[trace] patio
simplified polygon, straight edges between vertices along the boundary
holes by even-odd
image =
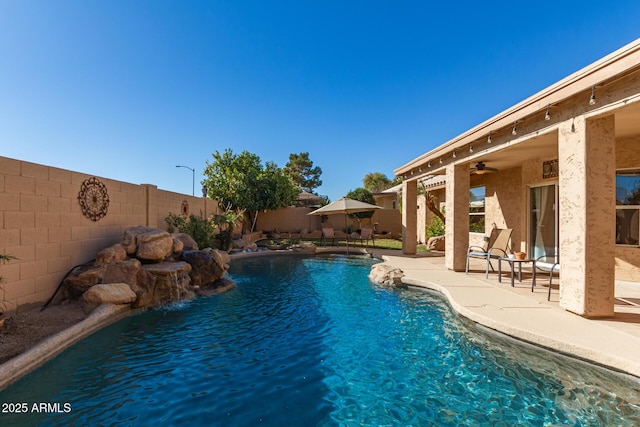
[[[640,38],[563,79],[396,169],[393,173],[403,177],[403,251],[408,254],[415,253],[416,237],[422,232],[417,217],[425,214],[418,207],[418,186],[426,176],[445,177],[445,188],[433,190],[433,194],[445,208],[446,224],[445,266],[454,271],[464,270],[468,245],[475,245],[494,228],[512,228],[510,251],[527,253],[532,260],[544,256],[562,264],[561,291],[556,299],[564,310],[589,318],[617,318],[622,307],[634,306],[615,296],[624,281],[640,283],[640,221],[640,128],[638,118],[640,114]]]

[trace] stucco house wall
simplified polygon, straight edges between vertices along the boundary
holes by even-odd
[[[615,251],[615,257],[616,279],[640,282],[640,248],[632,247],[616,246]],[[621,169],[640,168],[640,136],[636,136],[618,139],[616,142],[616,168]]]
[[[398,194],[394,192],[392,193],[377,193],[373,194],[374,199],[376,205],[386,209],[398,209]]]
[[[542,166],[545,161],[557,159],[555,155],[547,155],[524,161],[520,167],[500,171],[496,173],[487,174],[473,182],[472,186],[485,184],[486,190],[485,210],[486,214],[486,234],[489,234],[494,222],[498,228],[513,228],[512,241],[512,249],[527,252],[528,248],[529,192],[532,187],[557,183],[557,178],[542,178]],[[617,280],[640,281],[640,248],[635,247],[615,246],[615,274]],[[640,136],[634,136],[620,139],[616,141],[616,169],[635,169],[640,168]],[[470,244],[479,241],[471,232],[470,239]]]
[[[513,230],[511,238],[512,250],[522,250],[526,236],[526,229],[524,223],[522,204],[524,188],[523,187],[522,168],[518,167],[494,173],[482,175],[485,181],[485,219],[486,235],[489,235],[493,227],[500,228],[512,228]]]

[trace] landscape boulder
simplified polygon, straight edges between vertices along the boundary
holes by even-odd
[[[173,236],[174,240],[178,240],[183,243],[181,244],[183,245],[182,250],[197,250],[199,249],[198,245],[192,237],[187,234],[183,233],[172,233],[172,238]]]
[[[111,246],[102,250],[97,254],[95,262],[95,266],[101,266],[115,262],[125,260],[127,257],[127,253],[124,247],[120,244],[115,244]]]
[[[426,245],[428,249],[438,251],[444,251],[445,249],[445,236],[436,236],[429,238]]]
[[[230,268],[231,257],[228,252],[209,248],[203,250],[206,252],[210,252],[214,256],[217,263],[226,271]]]
[[[181,240],[176,238],[173,236],[172,235],[173,243],[172,252],[177,254],[181,253],[184,249],[184,244]]]
[[[130,227],[125,230],[123,238],[121,244],[125,249],[128,255],[131,256],[135,255],[137,251],[137,238],[139,235],[147,233],[156,229],[150,227],[142,226],[138,226],[134,227]]]
[[[99,305],[107,303],[119,305],[124,304],[130,304],[136,300],[136,295],[130,287],[125,283],[112,283],[110,284],[102,284],[96,285],[87,290],[82,296],[83,305],[85,312],[89,312]]]
[[[302,253],[314,253],[317,251],[317,247],[314,243],[308,242],[301,242],[303,243],[296,244],[290,247],[291,250],[295,252]]]
[[[163,260],[173,253],[173,237],[168,232],[156,229],[137,235],[137,245],[136,258],[145,261],[151,261],[158,262]]]
[[[243,249],[247,246],[247,242],[245,240],[241,239],[237,239],[232,241],[233,247],[233,249]]]
[[[406,287],[402,280],[404,273],[401,269],[382,263],[380,264],[376,264],[372,267],[368,278],[374,283],[379,285],[393,287]]]
[[[139,260],[135,259],[129,259],[125,261],[120,261],[107,265],[102,277],[102,283],[127,283],[134,291],[138,284],[138,275],[141,268],[141,264]]]
[[[93,262],[75,267],[72,271],[63,281],[66,297],[72,299],[80,298],[88,289],[102,282],[103,275],[107,267],[103,266],[95,267]]]
[[[212,250],[183,251],[180,259],[191,265],[191,269],[190,273],[191,283],[192,287],[202,287],[223,278],[225,272],[228,268],[228,264],[225,263],[221,251]]]

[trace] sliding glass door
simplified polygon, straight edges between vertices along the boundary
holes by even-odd
[[[530,228],[529,236],[530,242],[529,255],[535,259],[542,256],[557,259],[558,251],[558,235],[557,184],[537,187],[530,188],[530,216],[529,220]]]

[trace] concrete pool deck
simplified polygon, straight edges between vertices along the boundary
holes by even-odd
[[[469,274],[451,271],[445,268],[443,255],[430,253],[407,256],[395,251],[369,249],[370,254],[384,259],[385,263],[401,269],[405,275],[402,281],[406,284],[428,288],[442,293],[457,312],[475,322],[504,334],[568,355],[635,376],[640,378],[640,284],[625,282],[616,282],[616,301],[614,317],[605,319],[587,319],[567,311],[558,305],[558,288],[552,290],[551,301],[547,301],[548,287],[548,275],[539,276],[535,290],[531,293],[531,279],[529,274],[523,274],[523,283],[515,282],[515,287],[511,287],[508,275],[504,275],[502,283],[498,282],[497,273],[490,273],[487,280],[484,276],[484,263],[471,264]]]

